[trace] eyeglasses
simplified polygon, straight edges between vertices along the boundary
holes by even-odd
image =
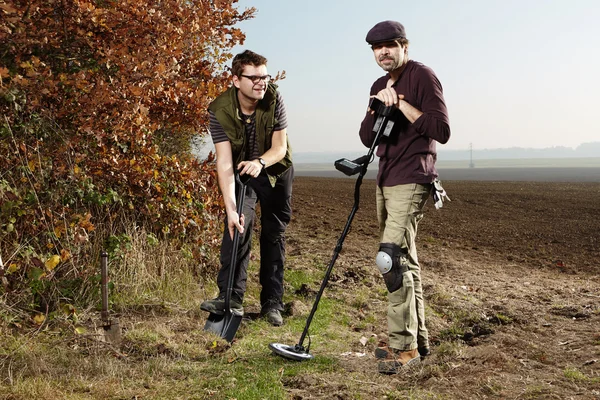
[[[257,75],[246,75],[242,74],[239,76],[244,77],[250,79],[254,85],[258,84],[261,81],[265,81],[263,82],[268,83],[271,79],[272,78],[271,75],[255,76]]]

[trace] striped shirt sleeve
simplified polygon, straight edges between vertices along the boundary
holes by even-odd
[[[274,130],[275,131],[286,129],[288,125],[287,118],[286,108],[283,99],[281,95],[278,90],[277,95],[275,117],[277,119],[278,123],[275,125]]]
[[[223,128],[212,111],[209,110],[209,128],[212,139],[214,144],[229,140]]]

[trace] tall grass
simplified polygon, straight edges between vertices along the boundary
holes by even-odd
[[[216,264],[206,268],[199,265],[192,255],[193,249],[156,238],[153,234],[142,228],[133,225],[119,236],[110,236],[109,241],[112,245],[109,261],[109,271],[113,289],[112,300],[115,306],[122,308],[139,305],[169,303],[185,308],[189,308],[196,304],[200,296],[211,295],[206,291],[214,288],[210,275],[208,281],[203,277],[216,270]]]

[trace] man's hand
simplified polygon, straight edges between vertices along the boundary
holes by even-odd
[[[378,94],[374,96],[370,96],[370,98],[376,98],[383,102],[387,106],[396,105],[398,108],[400,100],[404,99],[404,95],[397,94],[393,87],[389,87],[381,90]]]
[[[375,96],[370,96],[370,98],[376,98],[383,102],[387,106],[395,105],[399,110],[403,113],[410,123],[414,123],[423,113],[423,112],[414,107],[406,101],[404,99],[404,95],[395,93],[397,92],[391,87],[383,89]],[[371,115],[375,111],[371,110]]]
[[[231,211],[233,212],[227,213],[228,227],[231,239],[233,240],[234,234],[234,229],[238,229],[239,233],[242,234],[244,233],[245,218],[244,215],[238,216],[237,211]]]
[[[238,164],[237,169],[241,175],[247,174],[254,178],[258,177],[263,168],[261,163],[257,159],[250,161],[243,161]]]

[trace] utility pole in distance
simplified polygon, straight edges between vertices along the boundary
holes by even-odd
[[[470,159],[469,168],[474,168],[475,166],[473,162],[473,147],[471,142],[469,147],[470,151]]]

